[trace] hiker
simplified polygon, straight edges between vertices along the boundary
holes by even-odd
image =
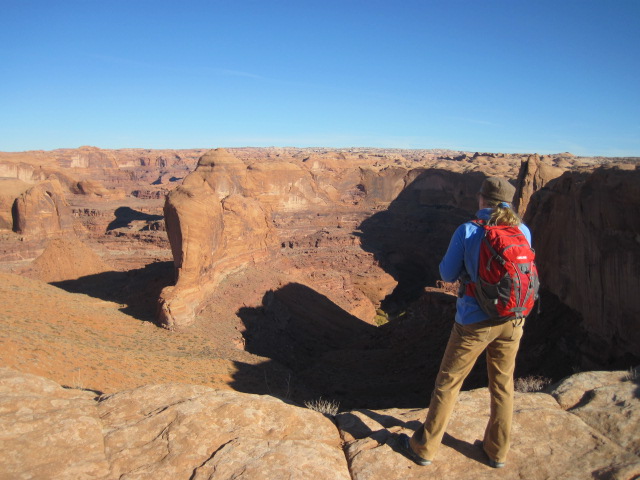
[[[509,448],[513,410],[515,358],[523,332],[524,319],[522,315],[511,316],[507,319],[493,317],[485,312],[469,287],[478,281],[478,267],[482,243],[485,235],[483,224],[517,226],[516,234],[520,237],[525,249],[530,251],[531,237],[530,232],[510,206],[516,189],[506,179],[498,177],[485,178],[478,195],[479,210],[476,215],[480,222],[467,222],[457,228],[446,253],[440,264],[440,275],[445,282],[461,281],[463,291],[457,300],[455,322],[445,351],[432,395],[427,417],[423,425],[415,431],[412,437],[402,434],[399,440],[406,454],[420,465],[429,465],[435,456],[451,416],[461,386],[481,353],[486,349],[486,354],[491,402],[491,413],[481,446],[488,457],[490,466],[496,468],[504,467]],[[537,271],[535,279],[535,292],[537,296]]]

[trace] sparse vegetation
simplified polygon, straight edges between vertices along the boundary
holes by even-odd
[[[514,387],[517,392],[526,393],[533,393],[542,391],[546,387],[551,384],[551,379],[540,376],[526,376],[528,377],[516,378]]]
[[[82,378],[82,376],[79,370],[80,369],[76,369],[75,373],[74,373],[72,382],[73,383],[69,386],[74,389],[84,390],[85,388],[85,384]]]
[[[635,381],[640,380],[640,367],[630,367],[627,373],[623,376],[623,381]]]
[[[374,321],[377,326],[381,326],[404,316],[409,312],[403,311],[393,316],[391,316],[386,312],[381,309],[377,309],[375,318],[374,316]]]
[[[377,326],[380,326],[385,324],[389,322],[389,317],[387,313],[380,309],[376,309],[376,316],[374,317],[374,321]]]
[[[305,406],[310,409],[329,416],[334,416],[338,413],[339,409],[339,402],[332,400],[326,400],[321,397],[319,399],[306,401],[304,403]]]

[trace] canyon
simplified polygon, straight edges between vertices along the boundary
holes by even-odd
[[[552,383],[584,370],[627,370],[640,364],[640,168],[639,158],[581,158],[572,155],[526,155],[421,150],[254,148],[195,150],[102,150],[95,147],[0,154],[0,298],[7,307],[1,337],[0,365],[11,369],[6,378],[37,374],[17,383],[51,385],[44,389],[81,403],[80,409],[102,409],[111,399],[135,396],[138,403],[157,399],[148,412],[178,399],[224,405],[230,400],[251,409],[283,409],[271,403],[274,397],[296,405],[321,397],[339,402],[342,413],[334,419],[341,433],[336,437],[331,420],[316,414],[326,465],[334,465],[335,478],[378,478],[383,465],[366,466],[371,445],[392,445],[399,426],[412,424],[423,414],[455,312],[454,286],[439,282],[438,265],[452,233],[477,208],[475,195],[486,175],[506,176],[517,188],[514,205],[532,230],[542,284],[540,309],[528,319],[515,377],[547,377]],[[610,458],[568,469],[565,478],[579,478],[585,472],[601,472],[601,478],[625,478],[637,466],[637,433],[618,434]],[[308,451],[313,434],[286,433],[254,444],[236,444],[230,432],[208,443],[230,449],[230,455],[251,454],[277,459],[288,451]],[[523,394],[523,410],[572,411],[560,424],[578,429],[573,410],[609,383],[582,387],[578,400],[563,404],[553,393]],[[100,479],[128,472],[129,478],[151,478],[151,471],[132,465],[143,457],[123,454],[105,459],[95,449],[87,453],[87,467]],[[487,381],[482,359],[464,385],[470,391],[460,402],[475,406]],[[196,478],[226,478],[213,476],[215,451],[201,451],[185,468],[194,479],[194,464],[203,465]],[[638,390],[620,374],[611,382],[632,393],[616,394],[626,399],[625,415],[638,415]],[[343,426],[347,421],[368,427],[358,434]],[[122,438],[135,435],[130,424],[102,428],[123,428]],[[275,442],[280,447],[265,450],[261,442]],[[196,447],[180,447],[180,459]],[[315,415],[315,413],[288,412],[281,415]],[[247,473],[246,478],[262,478],[259,473]],[[399,468],[389,456],[389,468]],[[482,415],[471,416],[480,425]]]

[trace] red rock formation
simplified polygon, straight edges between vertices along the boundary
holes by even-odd
[[[32,187],[15,200],[13,208],[13,218],[14,230],[21,234],[36,237],[45,237],[60,233],[73,231],[74,225],[70,207],[65,198],[63,189],[57,178],[53,177]]]
[[[31,185],[23,181],[16,178],[10,178],[6,179],[0,179],[0,231],[4,230],[11,231],[13,230],[13,217],[12,210],[15,200],[22,194],[31,187]]]
[[[611,168],[602,168],[589,173],[566,173],[548,184],[531,197],[525,220],[533,232],[542,286],[554,293],[564,303],[581,314],[588,341],[580,347],[584,356],[597,365],[614,365],[626,358],[640,358],[640,238],[640,170],[628,171]]]
[[[80,194],[85,195],[91,195],[99,197],[112,198],[124,198],[125,194],[123,190],[109,190],[102,185],[99,181],[91,180],[84,180],[77,183],[77,189]]]
[[[266,258],[276,241],[269,216],[264,206],[256,200],[242,196],[242,182],[246,169],[244,164],[223,150],[217,150],[203,156],[196,170],[185,179],[184,183],[169,194],[165,206],[165,221],[173,254],[177,278],[176,285],[163,289],[160,301],[160,319],[165,326],[173,328],[189,324],[207,296],[226,275],[252,262]]]
[[[389,293],[395,283],[378,267],[381,281],[354,282],[351,275],[332,275],[331,249],[362,225],[367,217],[391,205],[401,194],[405,196],[391,216],[370,227],[359,237],[352,236],[352,247],[341,253],[362,254],[362,247],[375,255],[380,243],[372,239],[395,227],[391,241],[406,230],[415,230],[424,219],[419,218],[426,205],[474,208],[472,200],[483,175],[479,173],[468,177],[445,171],[427,171],[422,168],[409,169],[403,166],[372,166],[369,158],[355,158],[353,163],[345,162],[347,158],[338,159],[311,155],[302,159],[256,161],[255,156],[243,160],[221,148],[207,153],[201,158],[195,171],[185,178],[183,184],[168,196],[165,211],[166,222],[178,276],[176,287],[167,288],[161,299],[161,322],[170,327],[190,324],[207,295],[227,273],[259,259],[267,258],[269,251],[278,249],[289,258],[304,257],[305,261],[293,261],[297,269],[310,271],[312,264],[320,268],[324,275],[308,275],[306,279],[324,291],[323,286],[335,291],[348,290],[354,303],[345,309],[369,322],[374,319],[376,303]],[[449,211],[443,210],[430,221],[451,223],[470,214],[451,216]],[[356,272],[365,271],[358,266],[359,260],[352,256],[355,265],[345,267]],[[417,257],[433,257],[423,250]],[[422,245],[424,238],[415,238],[417,245]],[[346,234],[332,234],[343,228]],[[451,233],[445,228],[442,239]],[[370,295],[383,285],[383,291]],[[326,229],[323,239],[317,235]],[[367,294],[354,285],[362,285]]]
[[[517,187],[513,203],[519,216],[524,216],[528,206],[531,195],[545,186],[550,181],[562,175],[565,170],[550,165],[544,162],[542,157],[533,155],[522,162],[517,182]]]

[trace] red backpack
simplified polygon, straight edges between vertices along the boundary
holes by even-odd
[[[492,318],[507,320],[515,318],[525,318],[531,311],[538,296],[539,281],[534,252],[524,235],[517,226],[487,226],[483,220],[473,220],[476,224],[484,229],[484,236],[480,249],[480,254],[478,268],[478,282],[467,284],[465,293],[475,297],[482,310]]]

